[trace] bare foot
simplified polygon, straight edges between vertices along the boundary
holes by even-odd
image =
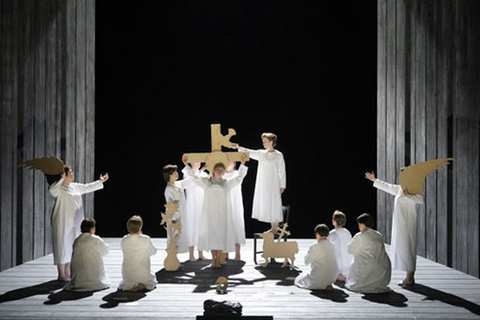
[[[337,280],[342,282],[346,282],[346,277],[342,274],[340,273],[337,278]]]
[[[410,286],[415,284],[415,281],[413,280],[409,280],[405,279],[403,280],[402,280],[398,282],[397,281],[397,285],[402,286]]]
[[[66,282],[70,282],[71,280],[70,278],[64,277],[59,277],[58,276],[57,281]]]
[[[194,257],[190,257],[189,260],[190,262],[194,262],[199,261]]]
[[[240,261],[241,259],[240,255],[237,256],[237,254],[234,259],[236,261]]]
[[[332,285],[328,285],[325,289],[327,291],[333,291],[333,286]]]

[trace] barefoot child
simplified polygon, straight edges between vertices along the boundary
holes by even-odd
[[[380,293],[387,292],[391,290],[388,286],[391,279],[391,265],[390,260],[385,250],[384,241],[382,236],[378,231],[371,229],[374,225],[374,219],[369,213],[364,213],[357,218],[357,222],[359,227],[360,232],[355,235],[348,246],[348,252],[354,255],[353,261],[350,267],[345,286],[348,290],[364,293]]]
[[[236,146],[240,151],[246,151],[250,153],[250,158],[254,159],[258,161],[258,167],[254,195],[252,214],[252,218],[272,224],[269,231],[275,234],[277,229],[278,223],[283,221],[282,204],[281,196],[286,187],[286,175],[284,158],[282,153],[274,148],[277,143],[277,136],[272,133],[264,133],[261,135],[264,150],[252,150]]]
[[[305,265],[311,264],[311,271],[300,274],[295,280],[295,285],[301,288],[316,290],[333,290],[333,284],[337,278],[338,272],[338,267],[335,255],[335,246],[327,238],[329,234],[329,228],[324,223],[316,226],[315,230],[315,235],[318,242],[310,247],[308,253],[305,257]]]
[[[71,281],[63,288],[68,291],[95,291],[105,289],[109,287],[110,283],[109,279],[106,274],[103,259],[103,257],[109,253],[109,247],[99,236],[95,235],[96,223],[93,218],[87,218],[82,221],[81,226],[81,235],[75,241],[73,245],[73,252],[71,264]]]
[[[344,213],[336,209],[332,217],[332,223],[334,227],[330,232],[328,239],[335,245],[336,251],[336,257],[339,269],[339,274],[337,280],[345,282],[348,271],[350,264],[353,259],[352,255],[348,253],[347,247],[350,242],[352,238],[350,231],[343,227],[346,223],[347,219]]]
[[[156,249],[153,244],[149,236],[142,234],[143,219],[139,216],[135,215],[128,220],[127,225],[128,234],[124,236],[121,242],[121,246],[123,254],[122,275],[122,280],[119,286],[119,289],[125,291],[130,291],[153,290],[157,282],[155,276],[150,270],[151,264],[150,257],[156,253]]]

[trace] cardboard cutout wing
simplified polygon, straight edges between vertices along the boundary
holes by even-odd
[[[415,164],[407,167],[401,170],[399,177],[399,182],[403,190],[407,190],[411,194],[419,194],[423,193],[424,189],[424,183],[427,175],[439,169],[443,169],[442,165],[447,165],[452,161],[456,159],[453,158],[439,158]]]
[[[59,159],[55,157],[51,156],[52,157],[48,157],[38,158],[26,161],[19,165],[19,167],[24,167],[24,168],[40,170],[46,175],[56,175],[61,174],[64,170],[64,163]]]

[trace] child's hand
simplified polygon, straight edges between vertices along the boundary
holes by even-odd
[[[372,173],[367,172],[365,174],[365,178],[373,182],[375,182],[376,179],[373,171]]]
[[[233,143],[231,146],[231,148],[236,149],[240,148],[239,147],[239,144],[237,143]]]
[[[241,164],[244,165],[245,165],[245,164],[247,160],[247,156],[246,158],[245,154],[242,154],[240,160],[241,160]]]
[[[187,163],[188,165],[188,157],[185,155],[183,155],[182,157],[182,161],[186,167]]]
[[[105,175],[100,175],[100,180],[102,183],[106,182],[109,178],[109,176],[107,172]]]

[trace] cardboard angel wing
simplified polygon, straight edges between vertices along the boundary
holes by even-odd
[[[411,194],[419,194],[423,193],[424,189],[424,183],[427,175],[439,169],[443,169],[442,165],[446,165],[450,163],[450,161],[455,160],[454,158],[439,158],[415,164],[402,169],[399,176],[399,182],[403,190],[407,190]]]
[[[64,172],[64,163],[59,159],[53,156],[49,157],[45,157],[28,160],[20,164],[19,167],[24,167],[24,168],[40,170],[46,175],[58,175]]]

